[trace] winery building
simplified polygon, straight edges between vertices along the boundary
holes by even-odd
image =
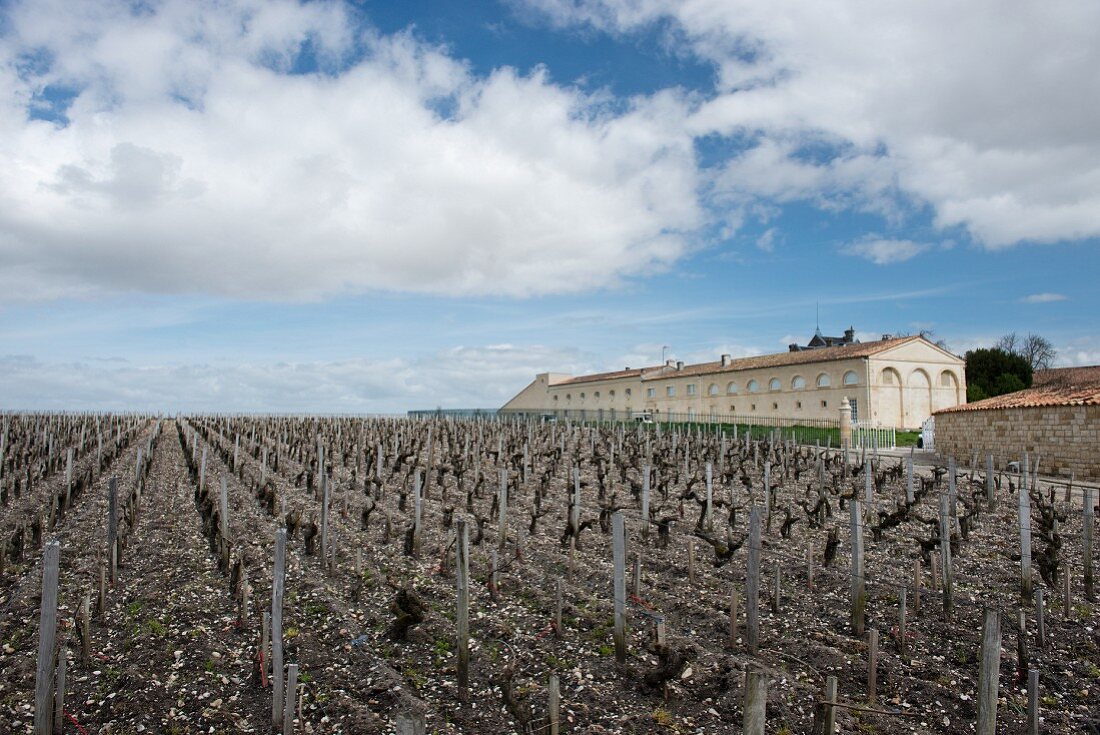
[[[966,402],[964,360],[920,336],[883,338],[872,342],[857,342],[853,328],[840,337],[825,337],[818,332],[806,345],[790,345],[788,352],[735,359],[723,354],[718,361],[689,365],[674,360],[661,365],[581,376],[553,373],[538,374],[534,381],[501,408],[504,413],[559,416],[591,420],[622,420],[647,415],[659,420],[687,421],[760,420],[796,423],[809,420],[837,420],[843,406],[845,418],[877,426],[916,430],[935,411]]]

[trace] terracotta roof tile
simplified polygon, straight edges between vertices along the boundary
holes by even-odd
[[[787,352],[734,359],[725,367],[720,361],[687,366],[679,371],[671,367],[645,373],[643,380],[730,372],[824,362],[867,357],[910,341],[922,339],[918,336],[914,336],[793,352]]]
[[[553,384],[553,387],[571,384],[594,382],[600,381],[634,377],[641,375],[644,370],[651,370],[657,368],[643,368],[641,369],[631,369],[573,377]]]
[[[1100,384],[1100,365],[1096,366],[1088,366],[1046,369],[1035,371],[1032,388],[1050,385],[1095,384]]]
[[[1031,388],[941,410],[935,413],[948,413],[970,411],[1060,406],[1100,405],[1100,366],[1043,370],[1037,372]]]
[[[868,357],[908,342],[924,339],[919,335],[793,352],[786,352],[733,359],[727,366],[718,361],[685,366],[681,371],[672,366],[658,366],[575,377],[554,385],[586,383],[619,378],[640,377],[643,381],[778,367]]]

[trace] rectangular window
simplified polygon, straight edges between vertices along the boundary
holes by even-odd
[[[652,398],[656,397],[655,396],[655,388],[650,387],[652,388],[647,388],[647,397]]]
[[[675,396],[675,387],[671,385],[670,385],[666,387],[666,396],[671,397]]]
[[[823,408],[827,408],[828,406],[828,404],[827,400],[822,400],[821,403],[821,407]]]
[[[854,422],[858,421],[858,407],[856,398],[849,398],[851,409],[851,420]]]
[[[692,396],[696,394],[696,385],[694,384],[688,384],[687,387],[687,394]]]
[[[802,403],[803,402],[800,401],[796,402],[796,408],[799,410],[803,409],[802,408]]]

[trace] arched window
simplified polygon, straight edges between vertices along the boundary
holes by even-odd
[[[895,372],[892,368],[888,368],[883,370],[881,376],[881,380],[882,384],[889,385],[894,385],[896,381],[895,380]]]
[[[805,389],[806,385],[805,379],[801,376],[795,376],[792,380],[792,388],[795,390],[801,390]]]
[[[600,391],[596,391],[595,393],[594,391],[594,398],[599,399],[600,397]]]
[[[831,386],[831,380],[828,374],[824,373],[820,373],[817,378],[816,383],[819,388],[826,388]]]
[[[614,398],[615,396],[615,390],[613,389],[612,388],[609,392],[609,396],[610,398]]]
[[[584,400],[586,397],[586,395],[583,391],[579,396],[581,400]]]
[[[751,392],[757,392],[759,388],[758,382],[754,378],[748,382],[747,388]]]
[[[713,383],[708,386],[708,395],[712,396],[716,396],[719,392],[719,388],[717,384]]]
[[[727,394],[736,394],[738,391],[738,386],[736,382],[730,382],[727,386]]]
[[[781,381],[777,378],[772,378],[769,382],[769,390],[773,391],[777,391],[781,389]]]
[[[571,394],[566,394],[566,399],[567,401],[571,400],[572,397]]]
[[[854,385],[858,384],[858,378],[857,374],[853,371],[847,371],[843,377],[843,384],[847,386],[850,385]]]
[[[559,396],[560,395],[556,394],[553,397],[554,402],[559,400]]]
[[[956,384],[956,380],[954,374],[950,371],[944,371],[940,377],[940,383],[942,387],[953,388]]]

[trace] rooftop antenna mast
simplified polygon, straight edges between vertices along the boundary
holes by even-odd
[[[815,323],[815,327],[817,331],[820,331],[820,306],[819,301],[815,303],[816,310]]]

